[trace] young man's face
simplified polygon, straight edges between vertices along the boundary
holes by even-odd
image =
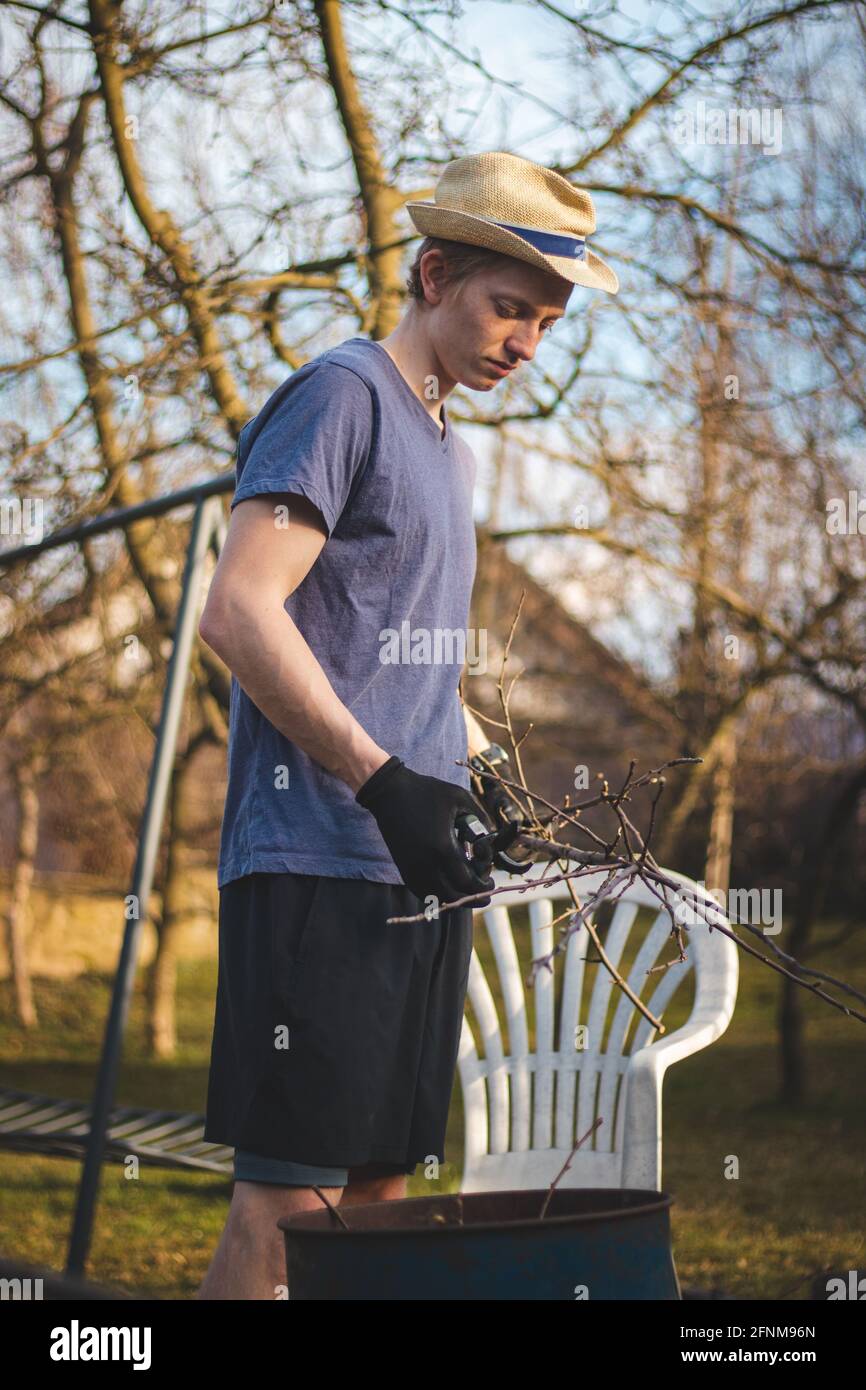
[[[525,362],[531,361],[540,342],[563,315],[573,287],[570,282],[527,263],[510,258],[453,285],[446,284],[437,303],[428,304],[428,327],[432,345],[445,372],[455,381],[473,390],[489,391]]]

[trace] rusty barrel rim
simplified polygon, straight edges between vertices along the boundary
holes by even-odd
[[[562,1194],[627,1194],[648,1200],[616,1208],[604,1208],[594,1211],[510,1220],[506,1218],[469,1224],[385,1225],[374,1227],[352,1227],[346,1232],[327,1207],[296,1213],[279,1218],[276,1224],[286,1235],[328,1236],[392,1237],[447,1236],[452,1234],[465,1237],[479,1233],[562,1227],[631,1219],[669,1211],[675,1198],[670,1193],[647,1189],[595,1188],[566,1188]],[[517,1189],[492,1192],[450,1193],[402,1199],[386,1204],[390,1207],[434,1202],[438,1200],[455,1202],[462,1196],[464,1204],[476,1198],[527,1198],[527,1194],[537,1195],[540,1205],[549,1190],[545,1189]],[[381,1202],[349,1206],[342,1213],[368,1211],[371,1207],[387,1205]]]

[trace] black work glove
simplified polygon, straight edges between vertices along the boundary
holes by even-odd
[[[414,772],[393,755],[360,788],[354,799],[372,813],[405,885],[421,899],[434,894],[442,903],[495,887],[489,873],[493,852],[475,859],[477,874],[455,836],[455,821],[460,813],[471,812],[489,831],[494,829],[485,810],[467,789],[438,778]],[[472,906],[485,907],[492,901],[487,897]]]

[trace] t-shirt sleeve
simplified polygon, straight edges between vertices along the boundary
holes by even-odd
[[[305,496],[322,513],[329,537],[346,505],[352,486],[368,457],[372,441],[373,409],[370,389],[353,371],[326,361],[301,377],[290,377],[272,396],[259,416],[247,427],[253,431],[253,440],[245,455],[242,434],[238,458],[238,480],[231,506],[258,494],[293,493]]]

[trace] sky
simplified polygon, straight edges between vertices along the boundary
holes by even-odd
[[[564,25],[536,6],[468,0],[454,40],[461,49],[476,50],[489,70],[579,119],[585,100],[585,86],[569,57]],[[448,127],[452,134],[465,130],[468,149],[506,147],[545,164],[573,158],[581,149],[580,130],[565,130],[555,116],[513,90],[492,97],[481,120],[469,120],[483,81],[477,73],[450,60],[456,96],[449,96]],[[219,201],[241,195],[247,170],[223,123],[215,127],[199,103],[194,128],[182,115],[171,125],[168,102],[142,108],[142,157],[158,197],[162,180],[171,207],[177,205],[182,163],[196,149]],[[308,144],[311,168],[304,185],[309,192],[334,189],[334,162],[341,162],[344,187],[353,186],[344,138],[332,115],[332,94],[320,84],[298,101],[295,90],[280,109],[266,109],[247,86],[227,119],[254,137],[260,122],[279,143],[283,131]],[[598,636],[612,640],[624,654],[656,658],[655,674],[663,676],[667,657],[663,635],[669,612],[648,581],[627,613],[612,615],[595,628]],[[305,239],[309,226],[325,226],[332,250],[344,246],[352,234],[351,220],[309,218],[303,205],[289,209],[275,239],[259,248],[254,267],[264,273],[285,263],[285,251],[303,254],[315,249]],[[647,368],[646,354],[638,353],[608,306],[591,303],[607,297],[577,287],[572,294],[567,315],[576,319],[591,308],[599,314],[601,357],[640,377]],[[573,469],[550,465],[537,456],[527,464],[544,520],[569,519],[576,496]],[[380,31],[388,42],[401,33],[401,51],[410,52],[411,31],[391,14],[362,20],[346,11],[347,38],[363,74],[363,51]],[[647,229],[648,213],[637,211],[625,229],[619,215],[609,254],[628,295],[628,258]],[[466,434],[481,462],[476,512],[482,522],[489,513],[490,499],[484,488],[491,432],[467,427]],[[578,578],[559,593],[582,618],[599,623],[592,585]],[[537,541],[518,544],[514,552],[541,576],[563,545]],[[590,572],[594,559],[590,541],[568,542],[578,566]],[[542,345],[538,359],[556,376],[563,362],[553,340]],[[786,156],[797,151],[798,113],[787,107]],[[223,221],[233,226],[239,244],[245,239],[249,220],[242,205]],[[649,16],[649,6],[633,3],[621,8],[620,25]],[[595,197],[601,238],[614,201],[600,193]],[[647,436],[663,448],[667,422],[646,419]],[[522,524],[526,519],[513,499],[506,501],[504,524]],[[618,111],[633,98],[620,83],[611,90],[612,104]],[[780,176],[783,166],[764,156],[768,181]],[[137,236],[134,213],[124,204],[125,230]],[[559,444],[555,420],[544,425],[548,438]],[[652,6],[653,18],[677,12],[672,7]],[[429,24],[444,34],[452,32],[442,20],[431,19]],[[434,107],[430,112],[431,131],[444,113]],[[725,152],[707,150],[706,161],[725,157]],[[644,135],[637,131],[632,144],[639,152]],[[281,171],[278,165],[270,172],[278,185]],[[5,62],[12,55],[14,45],[5,44]],[[569,0],[562,0],[561,11],[569,13]],[[286,179],[291,177],[291,160],[286,160]],[[284,369],[276,365],[273,386]],[[420,56],[425,52],[419,39],[414,41]],[[647,64],[647,73],[659,71],[655,64]],[[596,7],[581,4],[583,15]],[[384,87],[379,99],[390,99]]]

